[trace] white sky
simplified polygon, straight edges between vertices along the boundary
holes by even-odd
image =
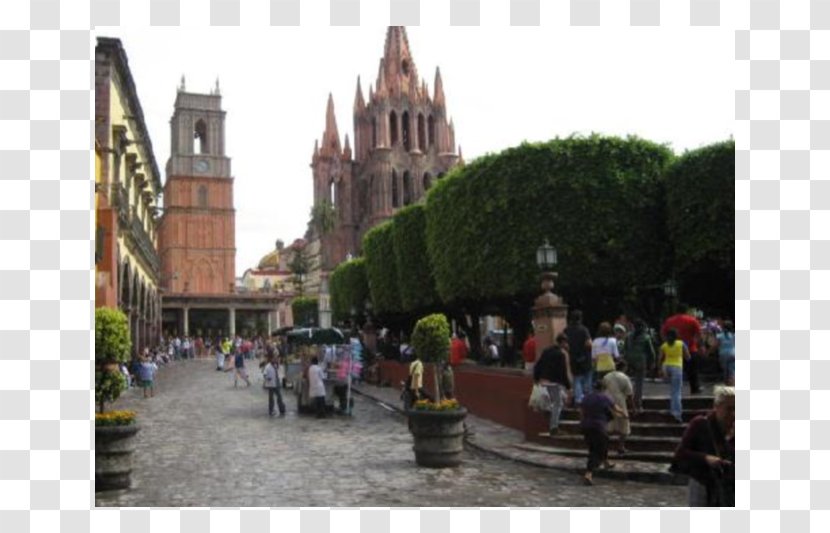
[[[732,133],[734,110],[731,32],[713,28],[550,28],[408,27],[407,32],[415,64],[432,93],[436,65],[441,68],[449,115],[455,120],[456,138],[467,161],[527,141],[539,141],[574,133],[633,134],[673,147],[678,152],[729,138]],[[341,142],[347,132],[353,145],[352,111],[358,74],[366,99],[369,83],[375,83],[386,35],[386,27],[266,28],[170,28],[114,29],[104,35],[122,38],[162,174],[170,154],[169,121],[181,75],[185,74],[187,91],[209,93],[218,75],[226,117],[226,153],[231,159],[235,184],[237,276],[257,263],[279,237],[288,244],[304,234],[312,200],[311,157],[315,140],[323,134],[328,93],[332,92]]]

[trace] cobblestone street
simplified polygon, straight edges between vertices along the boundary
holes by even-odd
[[[415,466],[411,437],[403,417],[362,396],[355,397],[354,417],[336,416],[323,420],[297,415],[293,391],[284,391],[289,414],[283,418],[268,418],[267,401],[255,363],[248,362],[253,386],[234,390],[232,374],[215,372],[212,361],[200,360],[173,364],[159,371],[155,398],[144,400],[137,388],[126,392],[114,408],[136,409],[142,429],[138,434],[132,490],[96,494],[96,506],[211,506],[215,507],[378,506],[515,506],[685,506],[685,487],[597,479],[594,487],[584,487],[578,474],[529,466],[468,449],[462,466],[455,469],[433,470]]]

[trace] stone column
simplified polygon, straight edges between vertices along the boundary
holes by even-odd
[[[272,330],[272,312],[273,311],[269,310],[266,312],[267,318],[267,329],[268,327],[267,333],[267,337],[269,337],[270,338]]]
[[[236,321],[235,308],[230,306],[229,311],[229,330],[228,328],[230,338],[234,338],[236,333],[235,326],[235,319]]]
[[[185,306],[183,309],[183,333],[184,337],[189,336],[189,307]]]
[[[536,361],[543,350],[554,344],[556,336],[565,330],[567,319],[567,306],[560,297],[552,292],[554,275],[547,273],[542,275],[544,280],[542,286],[545,292],[535,299],[533,310],[533,320],[535,329],[536,349]]]

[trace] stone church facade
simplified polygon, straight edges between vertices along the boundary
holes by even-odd
[[[375,84],[369,84],[368,98],[364,99],[359,76],[353,108],[354,150],[350,145],[348,133],[342,146],[335,118],[333,98],[329,95],[326,114],[326,127],[319,144],[316,140],[311,165],[313,175],[315,208],[327,202],[335,208],[335,222],[333,230],[320,238],[322,270],[330,271],[350,255],[360,255],[362,237],[368,229],[389,218],[399,209],[420,200],[431,185],[451,168],[462,161],[460,147],[457,154],[453,122],[448,116],[440,70],[436,69],[432,95],[418,72],[409,46],[405,27],[390,27],[387,32],[384,50]]]

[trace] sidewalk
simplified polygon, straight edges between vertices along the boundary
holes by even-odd
[[[558,454],[557,449],[526,442],[521,432],[473,415],[468,413],[466,420],[467,427],[471,433],[465,437],[465,443],[470,447],[496,455],[502,458],[534,466],[564,470],[581,474],[585,471],[586,461],[585,457],[570,457]],[[617,466],[610,470],[598,470],[594,476],[610,479],[667,484],[685,484],[685,480],[676,477],[667,471],[667,464],[661,463],[618,459],[612,450],[608,458]],[[393,387],[383,387],[363,383],[353,386],[352,391],[377,401],[388,409],[396,411],[403,415],[400,391]],[[563,454],[569,452],[562,449]]]

